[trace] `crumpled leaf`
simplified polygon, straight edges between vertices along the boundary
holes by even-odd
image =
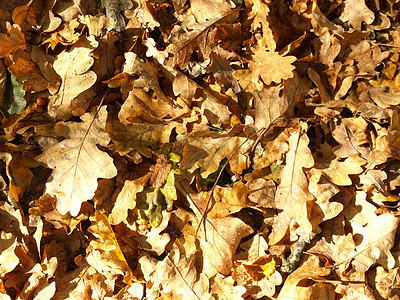
[[[45,164],[53,170],[50,180],[46,185],[46,192],[57,197],[56,206],[57,210],[62,214],[70,213],[73,216],[77,216],[80,210],[82,202],[86,201],[93,198],[97,185],[97,178],[111,178],[117,175],[117,170],[113,163],[113,159],[106,153],[98,149],[96,145],[106,146],[111,141],[105,130],[105,126],[107,115],[106,107],[104,106],[97,112],[95,111],[87,113],[81,117],[82,123],[70,122],[62,122],[56,125],[60,129],[61,133],[66,139],[45,149],[44,153],[37,157],[37,161]]]
[[[88,69],[94,64],[94,58],[89,54],[98,46],[98,42],[92,37],[87,37],[89,38],[82,39],[81,42],[76,44],[70,51],[59,54],[54,62],[54,69],[61,78],[62,82],[57,94],[49,97],[49,114],[53,117],[59,120],[65,120],[72,116],[73,112],[70,107],[71,103],[77,96],[91,87],[97,81],[97,74]],[[88,107],[89,103],[87,103],[86,108]]]

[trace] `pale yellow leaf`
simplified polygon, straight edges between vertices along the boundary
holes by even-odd
[[[56,205],[57,210],[62,214],[70,212],[72,216],[77,216],[80,210],[82,202],[92,199],[96,190],[98,178],[111,178],[117,175],[117,170],[113,163],[113,159],[106,153],[98,149],[96,145],[100,145],[105,146],[109,143],[110,139],[104,128],[107,116],[106,107],[102,107],[98,112],[94,111],[86,114],[81,117],[83,122],[79,123],[75,122],[68,122],[59,124],[64,132],[65,140],[55,144],[46,149],[43,154],[37,157],[38,161],[45,164],[54,171],[46,185],[46,192],[57,198]]]

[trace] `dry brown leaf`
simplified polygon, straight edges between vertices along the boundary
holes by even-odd
[[[43,5],[42,1],[32,0],[30,0],[26,5],[20,6],[15,8],[13,12],[12,17],[14,23],[19,25],[25,31],[31,29],[33,27],[38,25],[38,20],[42,11],[43,7]]]
[[[350,257],[354,259],[352,263],[356,270],[360,272],[366,272],[373,264],[377,263],[385,267],[390,269],[395,266],[395,260],[390,251],[394,245],[394,241],[399,222],[399,219],[390,213],[386,213],[375,217],[376,218],[369,218],[367,225],[363,226],[357,222],[351,222],[354,235],[358,235],[362,236],[362,242],[357,245],[355,253]]]
[[[218,0],[214,1],[206,0],[189,0],[192,12],[198,23],[205,22],[214,19],[222,17],[226,14],[229,13],[232,7],[230,1],[224,0]]]
[[[81,117],[83,123],[68,122],[59,124],[63,134],[66,139],[47,148],[44,153],[37,157],[38,161],[45,164],[53,170],[50,180],[46,185],[46,192],[57,197],[56,208],[62,214],[70,213],[73,216],[77,216],[83,202],[93,198],[97,185],[97,178],[111,178],[117,175],[117,170],[113,163],[113,159],[106,153],[98,149],[96,145],[106,146],[111,141],[105,130],[105,126],[107,115],[106,107],[103,106],[98,112],[87,113]]]
[[[316,164],[316,169],[312,169],[313,176],[317,176],[319,177],[323,174],[325,176],[333,183],[340,186],[348,186],[352,185],[352,181],[349,175],[360,174],[365,170],[361,167],[366,164],[366,160],[356,154],[348,157],[343,160],[336,158],[334,160]],[[321,175],[315,175],[320,173]]]
[[[263,34],[262,42],[261,43],[266,45],[267,50],[274,52],[276,49],[276,42],[274,38],[273,33],[270,27],[268,20],[268,15],[270,11],[268,4],[262,1],[258,0],[247,0],[245,2],[247,7],[251,5],[251,10],[249,14],[248,18],[252,20],[252,29],[255,30],[261,27]]]
[[[184,147],[181,168],[188,170],[189,172],[193,172],[199,167],[203,178],[207,177],[212,173],[218,170],[220,163],[223,159],[228,158],[243,143],[238,152],[230,159],[229,164],[231,171],[237,174],[241,174],[248,166],[249,160],[247,156],[247,152],[251,145],[247,138],[233,131],[226,133],[220,133],[208,131],[197,131],[188,135],[188,141]]]
[[[113,118],[112,118],[107,122],[106,129],[120,154],[125,155],[134,150],[136,150],[143,155],[147,157],[151,157],[153,152],[151,152],[160,150],[162,145],[169,142],[171,133],[174,128],[177,128],[177,132],[184,129],[180,123],[172,121],[172,122],[158,124],[156,123],[134,123],[126,126]]]
[[[269,52],[265,49],[261,47],[257,47],[254,51],[254,55],[252,55],[252,59],[249,63],[249,67],[252,72],[252,78],[253,82],[257,83],[260,77],[265,85],[270,85],[272,82],[279,83],[283,80],[285,80],[293,77],[293,71],[296,67],[292,65],[297,59],[293,56],[282,56],[276,52]]]
[[[8,31],[9,35],[2,33],[0,33],[0,57],[6,57],[10,55],[12,53],[17,51],[18,50],[24,50],[26,47],[25,39],[24,35],[21,31],[21,29],[16,23],[12,26],[8,24]]]
[[[174,243],[171,251],[168,256],[164,258],[164,260],[158,262],[153,266],[152,270],[148,276],[151,275],[150,280],[154,286],[160,288],[165,293],[183,295],[182,300],[197,300],[210,298],[209,289],[209,281],[205,274],[197,272],[195,265],[195,259],[194,255],[186,256],[184,251],[181,247]],[[150,259],[146,257],[142,257],[139,261],[143,269],[145,264],[153,264]]]
[[[217,274],[214,279],[212,283],[211,293],[215,300],[227,300],[236,299],[238,300],[245,299],[241,296],[246,292],[246,288],[242,286],[238,285],[234,285],[235,281],[230,277],[225,277],[220,274]]]
[[[314,163],[314,159],[308,146],[309,140],[306,134],[307,126],[302,122],[292,133],[289,139],[290,148],[286,156],[286,164],[280,174],[281,182],[277,189],[275,199],[277,207],[284,210],[290,218],[293,218],[306,232],[311,233],[312,231],[312,225],[308,219],[310,211],[314,201],[314,196],[308,191],[308,180],[303,169],[313,167]]]
[[[282,300],[287,300],[295,298],[308,299],[319,299],[328,300],[335,297],[335,293],[333,287],[326,283],[319,284],[308,281],[306,286],[299,284],[302,279],[314,280],[318,282],[321,277],[329,275],[331,271],[329,268],[320,267],[319,258],[311,254],[301,266],[288,276],[281,290],[277,299]]]
[[[213,218],[223,218],[230,215],[240,211],[241,209],[246,207],[250,204],[248,200],[248,190],[246,186],[243,182],[238,182],[234,184],[232,188],[224,188],[216,186],[213,196],[213,203],[208,212],[208,217]]]
[[[90,54],[98,45],[98,43],[93,37],[89,37],[86,39],[82,39],[81,42],[76,44],[70,51],[59,54],[54,62],[54,69],[61,78],[62,82],[57,94],[49,97],[49,114],[53,117],[59,120],[65,120],[71,117],[74,112],[70,109],[71,101],[80,94],[90,88],[97,81],[97,75],[89,69],[93,65],[94,59]],[[89,105],[89,101],[83,110],[84,112]]]
[[[221,274],[226,275],[231,271],[233,257],[241,239],[246,236],[252,233],[253,229],[238,218],[228,216],[224,218],[216,219],[206,218],[199,228],[198,234],[201,238],[200,245],[204,253],[208,258],[211,265]],[[186,181],[182,181],[177,184],[177,187],[187,198],[191,207],[195,213],[198,221],[202,218],[203,210],[203,205],[201,200],[201,196],[194,192]],[[215,275],[212,270],[208,270],[211,274]]]
[[[387,161],[388,158],[391,157],[399,158],[400,154],[398,150],[399,148],[398,144],[400,143],[400,118],[398,112],[394,110],[391,116],[391,122],[389,130],[382,130],[376,138],[375,147],[368,158],[368,163],[366,167],[367,169],[371,169],[375,166],[379,165]]]
[[[139,179],[137,180],[127,180],[125,181],[122,189],[118,195],[113,208],[111,212],[108,216],[110,224],[116,225],[123,221],[127,219],[128,214],[128,210],[136,208],[136,194],[144,190],[144,186],[143,181]]]
[[[341,20],[345,22],[348,21],[352,25],[355,30],[361,31],[362,22],[365,22],[366,24],[370,24],[374,21],[375,17],[374,13],[371,11],[365,3],[365,0],[344,0],[344,8],[343,12],[340,17]]]

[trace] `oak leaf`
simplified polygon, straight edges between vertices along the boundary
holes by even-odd
[[[26,5],[19,6],[14,9],[12,16],[13,22],[21,26],[21,27],[24,31],[30,29],[34,26],[38,25],[37,19],[38,20],[43,9],[41,1],[30,0]]]
[[[216,186],[213,196],[213,204],[207,214],[208,217],[213,218],[223,218],[230,215],[240,211],[243,208],[249,205],[250,203],[248,200],[248,190],[246,186],[243,182],[236,182],[232,188],[225,188]]]
[[[86,201],[93,198],[97,185],[97,178],[111,178],[117,175],[117,170],[113,164],[113,160],[109,155],[104,152],[99,150],[96,145],[106,146],[111,141],[105,130],[105,124],[107,116],[106,107],[102,107],[98,112],[88,112],[80,118],[84,121],[80,123],[72,122],[62,122],[58,124],[63,135],[66,139],[47,148],[44,153],[37,157],[37,161],[45,164],[53,170],[50,180],[46,185],[46,192],[57,197],[56,208],[62,215],[70,212],[72,216],[76,216],[80,210],[82,202]]]
[[[369,9],[364,0],[355,0],[357,1],[349,0],[344,0],[344,9],[342,15],[341,13],[340,19],[345,22],[347,21],[353,26],[355,30],[361,31],[361,25],[363,21],[367,24],[371,24],[375,18],[374,12]]]
[[[68,119],[73,113],[70,108],[71,103],[74,98],[91,87],[97,81],[97,74],[88,69],[94,64],[94,58],[89,54],[98,46],[98,42],[93,37],[89,37],[86,39],[82,39],[81,42],[74,45],[70,51],[59,54],[54,63],[54,69],[61,78],[62,82],[57,94],[49,97],[49,113],[53,118],[64,120]],[[89,103],[87,103],[86,108],[88,107]]]
[[[307,259],[301,266],[288,276],[278,296],[277,300],[287,300],[295,298],[307,299],[331,299],[335,297],[335,293],[333,288],[328,284],[323,284],[313,283],[312,280],[318,281],[321,277],[329,275],[331,271],[329,268],[321,267],[318,256],[310,255]],[[303,285],[299,282],[306,278],[309,279],[308,284]],[[325,298],[317,297],[322,294],[323,296],[325,293]]]
[[[144,190],[144,184],[139,180],[125,180],[124,184],[122,189],[118,195],[116,201],[112,210],[109,216],[108,216],[110,224],[114,225],[118,224],[126,219],[128,215],[128,210],[136,208],[136,194]]]
[[[204,253],[208,258],[211,265],[219,272],[224,275],[228,275],[233,264],[233,256],[242,238],[252,233],[253,229],[238,218],[228,216],[220,219],[205,218],[204,223],[200,225],[198,233],[201,239],[200,241],[200,245]],[[192,190],[187,181],[183,180],[177,184],[177,188],[187,197],[188,201],[196,216],[198,221],[202,219],[203,210],[202,196]],[[211,269],[209,272],[212,274]]]
[[[232,7],[229,3],[231,1],[221,0],[212,1],[208,0],[189,0],[191,8],[192,14],[196,17],[197,22],[201,23],[202,22],[206,22],[212,19],[224,16],[224,15],[230,11]]]
[[[172,29],[171,36],[171,44],[167,47],[166,51],[172,54],[173,56],[166,64],[172,67],[177,66],[183,69],[187,67],[191,56],[196,49],[199,49],[203,56],[204,60],[210,59],[209,58],[213,48],[214,42],[211,34],[216,25],[235,15],[237,11],[228,11],[221,15],[217,15],[207,20],[196,23],[192,22],[185,28],[181,26],[176,26]],[[200,2],[200,0],[195,1]]]
[[[252,55],[252,59],[249,63],[249,67],[252,72],[252,78],[253,82],[258,83],[260,76],[265,85],[270,85],[272,82],[279,83],[283,80],[293,77],[293,71],[296,67],[292,65],[297,59],[293,56],[283,56],[276,52],[272,52],[266,51],[264,48],[258,47],[254,50],[254,54]]]
[[[249,162],[247,154],[247,150],[251,147],[250,142],[241,134],[236,134],[234,130],[227,133],[222,133],[207,131],[197,131],[188,135],[188,141],[184,147],[181,168],[185,169],[192,172],[199,168],[203,178],[207,177],[212,173],[218,170],[221,161],[226,158],[230,157],[237,148],[243,143],[238,152],[230,159],[229,164],[232,172],[239,174],[248,167]]]
[[[169,143],[172,130],[176,128],[178,132],[182,132],[184,130],[183,125],[175,121],[164,123],[147,123],[149,122],[134,123],[126,126],[113,118],[112,118],[107,122],[106,129],[115,145],[118,153],[124,155],[134,150],[147,157],[151,157],[153,152],[151,152],[160,150],[163,144]]]
[[[153,265],[152,270],[147,276],[151,275],[150,280],[156,288],[159,287],[165,293],[183,295],[182,300],[197,300],[210,298],[209,289],[209,281],[205,274],[196,272],[195,259],[194,255],[186,256],[183,248],[174,243],[171,252],[163,260],[156,263],[152,262],[148,257],[144,256],[139,260],[143,270],[144,264],[148,264]]]
[[[399,219],[390,213],[385,213],[372,219],[370,218],[366,226],[363,226],[356,222],[351,222],[354,234],[362,235],[362,242],[358,244],[355,251],[356,253],[352,256],[354,259],[352,263],[357,271],[364,272],[368,270],[373,264],[378,263],[382,265],[386,268],[392,269],[395,265],[395,260],[390,251],[393,246],[396,233],[399,223]]]
[[[303,169],[313,167],[314,161],[312,154],[308,146],[309,140],[304,130],[307,128],[305,124],[301,123],[291,135],[289,138],[289,144],[290,148],[286,156],[286,164],[280,174],[281,182],[277,189],[275,199],[277,207],[284,210],[288,216],[294,219],[305,230],[311,233],[312,229],[312,225],[308,218],[311,207],[314,201],[314,196],[308,191],[308,180]]]
[[[10,55],[12,53],[17,51],[18,50],[24,50],[26,47],[25,39],[24,35],[21,31],[21,29],[16,23],[12,26],[8,24],[7,24],[9,36],[7,34],[1,33],[0,34],[0,57],[6,57]]]
[[[216,300],[245,299],[241,296],[244,295],[247,289],[243,286],[237,285],[233,285],[236,283],[235,282],[231,276],[227,277],[222,276],[221,274],[217,274],[215,277],[211,287],[211,293],[215,298]]]

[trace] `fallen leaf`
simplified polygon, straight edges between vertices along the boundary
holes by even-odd
[[[91,241],[87,249],[87,254],[86,259],[88,263],[96,269],[99,273],[104,275],[108,279],[113,279],[115,280],[118,275],[123,275],[125,283],[130,283],[134,278],[133,274],[120,248],[113,230],[108,220],[107,216],[96,211],[94,216],[92,225],[87,229],[98,239]]]
[[[361,31],[362,22],[365,22],[366,24],[370,24],[374,21],[375,17],[373,12],[369,9],[364,0],[358,0],[354,1],[344,0],[344,9],[340,17],[344,22],[348,21],[355,29]]]
[[[220,133],[208,131],[198,131],[188,135],[188,142],[184,147],[181,168],[188,170],[189,172],[193,172],[199,167],[201,174],[204,179],[216,171],[217,171],[222,160],[229,157],[239,148],[239,151],[230,159],[229,164],[231,171],[237,174],[241,174],[243,170],[247,168],[249,162],[246,153],[250,146],[250,144],[246,137],[241,134],[236,134],[234,130],[227,133]]]
[[[182,299],[185,300],[200,299],[209,298],[209,282],[207,277],[203,274],[196,271],[194,255],[187,257],[182,249],[175,243],[169,255],[155,265],[153,270],[150,274],[152,283],[157,287],[160,287],[164,293],[167,293],[183,295]],[[146,260],[144,256],[140,261],[141,265],[149,263],[147,258]]]
[[[253,82],[258,82],[259,78],[261,78],[265,85],[269,86],[272,82],[279,83],[283,80],[288,79],[293,77],[293,70],[296,68],[292,65],[297,59],[293,56],[282,56],[276,52],[269,52],[264,49],[258,46],[254,51],[254,55],[252,55],[253,60],[249,62],[249,67],[252,72],[252,78]]]
[[[109,143],[110,139],[105,130],[105,124],[107,116],[106,108],[103,106],[97,113],[96,111],[87,113],[81,117],[82,123],[68,122],[59,124],[66,139],[49,147],[39,156],[36,159],[53,170],[50,180],[46,185],[46,192],[57,197],[56,208],[63,215],[69,212],[73,216],[77,216],[83,202],[93,198],[97,185],[97,178],[111,178],[116,176],[117,172],[112,159],[108,154],[98,149],[97,144],[105,146]]]
[[[396,263],[390,251],[394,245],[394,241],[396,232],[399,222],[398,218],[389,213],[387,213],[375,217],[374,219],[369,219],[366,226],[362,226],[356,222],[352,222],[353,233],[362,236],[362,242],[357,245],[355,252],[351,257],[354,259],[352,263],[357,271],[364,272],[368,270],[373,264],[377,263],[384,266],[386,268],[392,269]]]
[[[217,300],[244,299],[242,296],[246,291],[246,288],[242,286],[238,285],[234,285],[235,281],[230,277],[223,277],[222,275],[218,274],[217,274],[214,279],[212,286],[211,293],[213,297]]]
[[[308,147],[309,140],[305,132],[307,126],[302,122],[291,135],[289,138],[290,149],[286,155],[286,164],[280,174],[281,182],[277,188],[275,200],[278,209],[282,209],[302,227],[307,232],[311,233],[312,229],[312,226],[308,218],[311,206],[313,205],[314,199],[313,195],[308,191],[308,180],[304,172],[303,168],[310,168],[315,164],[310,150]]]
[[[24,50],[26,47],[25,39],[24,35],[21,31],[21,29],[16,23],[12,26],[8,24],[8,29],[9,37],[7,34],[1,33],[0,34],[0,44],[1,42],[0,50],[0,57],[6,57],[10,55],[12,53],[17,51],[18,50]]]
[[[98,42],[89,37],[76,44],[69,52],[64,52],[59,55],[54,62],[54,69],[61,78],[62,82],[57,94],[49,97],[49,114],[53,117],[59,120],[65,120],[71,117],[73,113],[70,109],[71,101],[80,94],[90,88],[97,81],[97,75],[89,69],[93,65],[94,59],[90,54],[98,45]],[[87,108],[89,104],[88,102],[86,108]]]

